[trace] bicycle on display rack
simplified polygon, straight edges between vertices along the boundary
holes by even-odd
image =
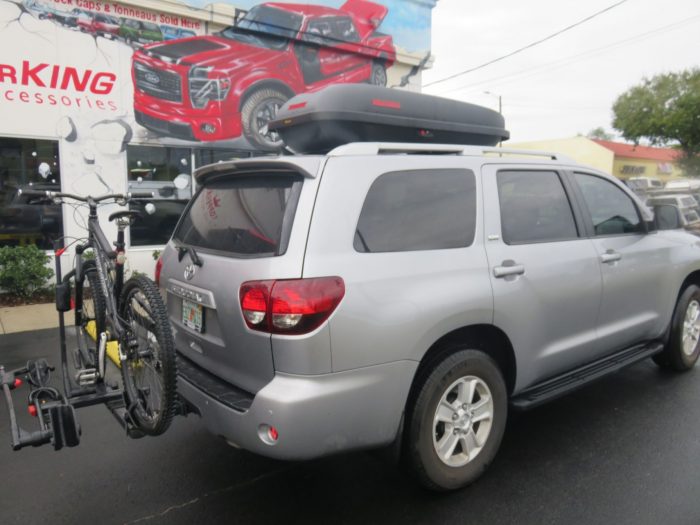
[[[67,248],[56,249],[56,307],[59,313],[60,351],[64,393],[49,385],[52,367],[43,359],[28,363],[25,367],[9,371],[0,366],[0,379],[10,413],[13,450],[50,443],[58,450],[65,446],[76,446],[80,441],[80,429],[74,409],[104,403],[133,438],[161,434],[166,431],[178,409],[176,389],[176,367],[174,343],[164,303],[156,284],[146,276],[137,275],[124,282],[125,248],[124,230],[141,214],[132,210],[116,211],[109,216],[109,221],[117,221],[117,238],[113,250],[100,225],[96,209],[102,204],[114,202],[125,207],[133,198],[151,198],[153,193],[109,194],[95,197],[48,191],[20,190],[25,196],[57,202],[76,201],[85,204],[89,209],[87,224],[88,238],[75,245],[74,267],[62,277],[60,259]],[[29,384],[29,413],[39,419],[39,431],[26,432],[18,425],[11,392],[22,385],[24,378]],[[69,363],[64,312],[75,309],[76,348]],[[113,367],[107,365],[111,360],[121,372],[121,380]],[[94,258],[87,255],[92,251]]]

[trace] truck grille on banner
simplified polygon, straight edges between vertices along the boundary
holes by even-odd
[[[142,63],[135,62],[134,68],[136,84],[137,88],[149,95],[154,97],[173,102],[182,102],[182,95],[181,80],[179,75],[171,72],[154,69]]]

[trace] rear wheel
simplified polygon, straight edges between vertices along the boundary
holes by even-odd
[[[289,99],[286,95],[275,89],[269,88],[263,88],[252,93],[241,107],[241,121],[244,135],[253,146],[263,151],[277,151],[283,147],[283,142],[277,132],[269,130],[268,125],[276,116],[278,109]]]
[[[125,283],[120,303],[120,314],[126,323],[128,345],[121,350],[126,353],[126,359],[122,361],[121,368],[127,405],[137,427],[145,433],[151,435],[159,435],[166,431],[175,413],[176,384],[176,368],[174,342],[165,307],[157,286],[145,276],[136,276]]]
[[[691,284],[683,291],[678,300],[673,316],[669,340],[663,352],[654,356],[654,361],[661,367],[679,371],[686,371],[692,369],[696,363],[700,354],[700,287]]]
[[[406,452],[409,465],[420,482],[427,488],[441,491],[457,489],[474,481],[483,473],[494,457],[499,447],[504,432],[507,413],[507,392],[503,377],[496,363],[483,352],[475,350],[459,350],[437,362],[420,377],[413,403],[408,409],[407,443]]]
[[[369,83],[373,85],[384,87],[387,85],[387,72],[385,67],[383,63],[376,61],[372,63],[372,68]]]

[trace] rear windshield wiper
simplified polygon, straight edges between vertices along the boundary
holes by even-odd
[[[177,245],[176,248],[178,252],[178,262],[182,261],[183,258],[186,253],[190,255],[191,262],[197,266],[202,267],[203,263],[197,254],[194,248],[192,247],[181,245]]]

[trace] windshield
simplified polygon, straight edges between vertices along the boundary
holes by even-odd
[[[223,37],[256,46],[274,49],[283,49],[290,39],[296,38],[302,23],[302,16],[293,13],[263,5],[259,5],[250,10],[242,20],[236,26],[225,29],[219,34]]]

